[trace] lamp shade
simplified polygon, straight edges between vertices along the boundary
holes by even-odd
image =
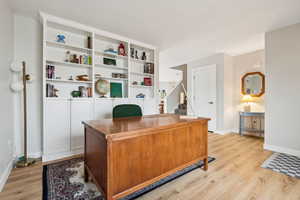
[[[22,64],[18,62],[15,61],[11,63],[10,70],[13,72],[18,73],[22,71]]]
[[[244,95],[241,101],[242,102],[249,103],[250,102],[254,102],[255,101],[253,97],[250,95]]]

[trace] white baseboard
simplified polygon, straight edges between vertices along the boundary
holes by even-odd
[[[275,152],[283,153],[295,156],[300,157],[300,150],[291,149],[283,147],[272,145],[264,144],[264,149],[267,150]]]
[[[42,152],[36,152],[34,153],[29,153],[28,157],[33,158],[41,158],[42,156]]]
[[[7,180],[10,174],[13,167],[13,159],[12,159],[7,166],[3,174],[1,175],[0,180],[0,192],[2,191]]]
[[[235,130],[231,129],[232,130],[217,130],[213,132],[221,135],[223,135],[231,133],[236,133]]]
[[[45,155],[42,156],[42,162],[47,162],[56,160],[72,156],[80,154],[83,154],[83,149],[79,149],[74,151],[69,152],[65,152],[53,154]]]
[[[35,159],[43,157],[42,156],[42,152],[37,152],[33,153],[28,153],[28,158],[34,158]],[[17,162],[18,158],[19,158],[23,156],[23,154],[20,154],[15,156],[15,159]]]

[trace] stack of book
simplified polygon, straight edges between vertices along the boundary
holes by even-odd
[[[46,71],[46,75],[48,79],[54,79],[55,77],[55,66],[49,65],[47,65]]]

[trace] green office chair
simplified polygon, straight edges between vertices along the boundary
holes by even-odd
[[[142,116],[142,111],[139,105],[133,104],[121,104],[123,105],[118,105],[113,108],[113,118],[130,117],[138,116]]]

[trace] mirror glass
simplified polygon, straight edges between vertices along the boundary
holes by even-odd
[[[253,72],[245,75],[242,80],[242,93],[245,95],[249,94],[247,95],[255,96],[257,97],[262,95],[263,94],[265,89],[264,86],[264,76],[262,73],[258,72]]]

